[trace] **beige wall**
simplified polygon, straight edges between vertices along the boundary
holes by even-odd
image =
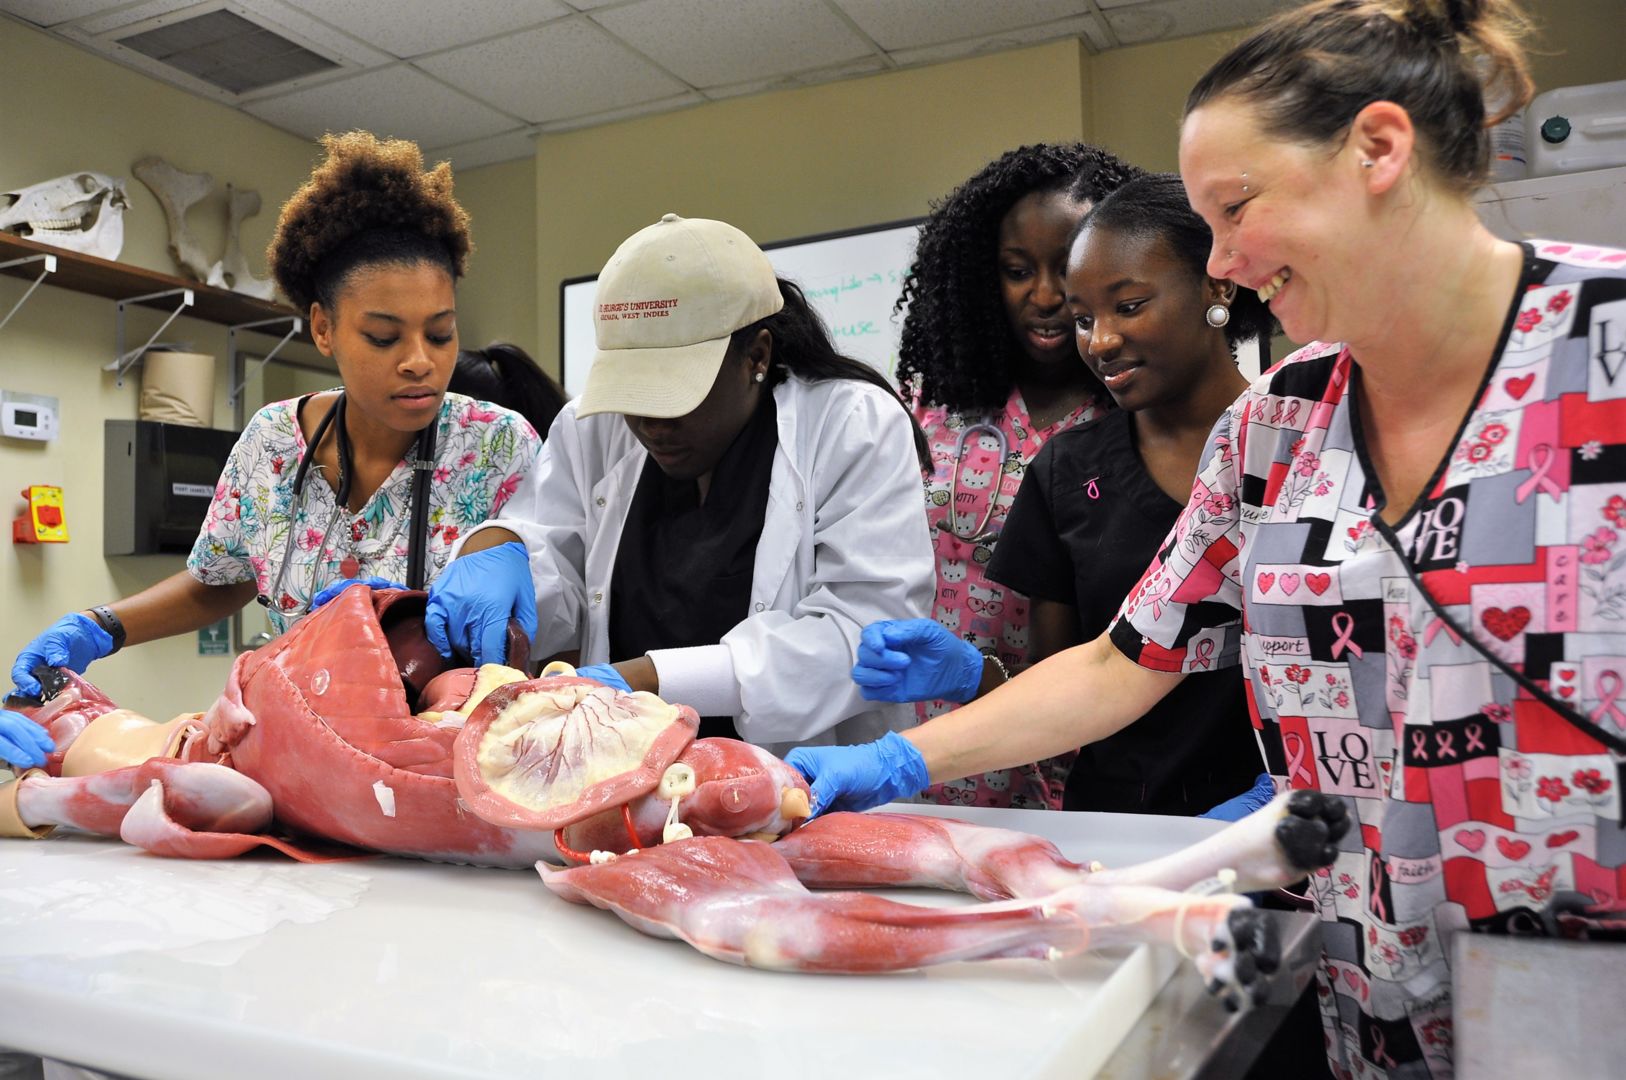
[[[463,348],[480,348],[496,340],[517,344],[535,356],[539,354],[536,284],[537,251],[535,159],[529,158],[456,173],[454,194],[470,215],[475,248],[469,264],[469,275],[458,291],[458,316],[460,342]]]

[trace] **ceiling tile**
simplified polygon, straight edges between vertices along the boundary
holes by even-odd
[[[515,127],[515,120],[469,98],[402,64],[279,96],[256,100],[244,106],[245,110],[277,126],[313,138],[325,132],[363,129],[385,136],[411,139],[425,146],[450,145],[495,134]]]
[[[704,92],[706,99],[715,100],[807,86],[891,70],[886,60],[877,56],[849,63],[803,72],[793,75],[708,88]]]
[[[304,11],[280,0],[232,0],[233,6],[245,9],[261,22],[310,47],[350,61],[357,66],[373,66],[389,63],[394,59],[392,55],[374,46],[365,36],[357,37],[338,31]]]
[[[1108,46],[1100,24],[1093,16],[1082,16],[984,37],[920,48],[896,51],[890,54],[901,66],[941,62],[962,57],[986,54],[1020,48],[1069,37],[1084,37],[1097,51]]]
[[[430,165],[442,160],[450,160],[455,172],[497,163],[531,157],[535,150],[534,135],[528,127],[458,144],[423,150],[425,162]]]
[[[602,112],[680,94],[688,88],[639,57],[585,18],[557,21],[542,28],[424,58],[417,65],[449,83],[535,124]]]
[[[712,87],[817,68],[874,54],[873,46],[823,3],[811,4],[803,0],[753,0],[748,5],[735,0],[646,0],[594,13],[595,20],[656,63],[696,87]]]
[[[95,5],[103,11],[84,18],[72,27],[63,29],[88,35],[102,34],[146,20],[158,18],[175,13],[177,21],[223,7],[221,3],[200,4],[195,0],[148,0],[142,3],[116,5],[108,4]]]
[[[1207,33],[1252,25],[1277,12],[1298,5],[1299,0],[1162,0],[1123,6],[1124,0],[1106,0],[1101,4],[1112,29],[1122,44],[1128,45]]]
[[[453,47],[491,36],[527,28],[570,14],[572,9],[557,0],[485,0],[457,5],[455,17],[448,17],[446,0],[283,0],[401,59]]]
[[[928,5],[900,3],[895,0],[834,0],[860,28],[884,48],[890,51],[977,37],[1088,13],[1090,6],[1085,0],[1001,0],[997,4],[984,0],[934,0]]]
[[[544,133],[556,133],[616,122],[637,117],[671,111],[693,105],[703,104],[707,99],[698,92],[690,90],[677,95],[605,112],[560,120],[543,125],[541,129]]]
[[[128,0],[0,0],[0,10],[10,13],[38,26],[51,26],[96,13],[109,8],[116,7]],[[177,5],[186,0],[174,0]]]

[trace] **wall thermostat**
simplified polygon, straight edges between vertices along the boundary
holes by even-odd
[[[13,438],[36,440],[50,440],[57,435],[59,421],[59,400],[54,397],[0,390],[0,435]]]

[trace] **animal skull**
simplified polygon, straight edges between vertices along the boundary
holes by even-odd
[[[0,211],[0,227],[42,243],[111,260],[118,259],[124,236],[122,213],[128,206],[123,181],[98,172],[80,171],[10,192],[0,193],[0,199],[10,200]]]

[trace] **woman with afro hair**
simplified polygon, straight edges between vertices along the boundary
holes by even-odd
[[[983,675],[991,685],[1028,666],[1030,649],[1028,602],[985,578],[985,572],[1025,469],[1047,438],[1103,414],[1112,401],[1078,356],[1062,285],[1069,238],[1087,209],[1141,170],[1087,144],[1037,144],[1013,149],[987,165],[940,202],[924,226],[898,308],[906,307],[897,374],[930,444],[932,459],[926,505],[935,550],[937,586],[932,615],[944,627],[985,654]],[[1059,807],[1069,760],[967,778],[931,789],[933,799],[952,804],[1032,808]],[[938,699],[919,702],[916,715],[922,722],[953,709],[954,703]]]
[[[41,692],[33,671],[42,664],[80,670],[124,646],[196,630],[229,615],[257,596],[280,631],[347,584],[431,583],[431,623],[452,627],[449,643],[479,659],[501,659],[500,632],[488,642],[472,640],[467,628],[480,625],[481,599],[472,589],[445,589],[436,581],[460,532],[495,514],[536,461],[541,441],[523,417],[445,391],[458,355],[455,288],[470,249],[467,216],[452,196],[452,176],[446,163],[426,172],[417,145],[358,132],[323,138],[328,157],[285,205],[267,255],[275,280],[296,309],[307,315],[315,346],[338,364],[342,387],[265,406],[252,417],[228,458],[185,570],[129,598],[66,615],[22,650],[11,673],[19,692],[33,697]],[[485,564],[464,582],[498,578],[508,569],[529,584],[525,552],[515,545],[469,557]],[[426,506],[414,507],[414,461],[433,442]],[[411,574],[413,524],[421,526],[420,571]],[[512,612],[534,629],[534,604]],[[442,629],[437,645],[449,655],[447,632]]]

